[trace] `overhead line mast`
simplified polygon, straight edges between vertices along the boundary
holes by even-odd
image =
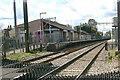
[[[120,51],[120,0],[118,0],[117,3],[117,7],[118,13],[117,11],[118,19],[118,51]]]
[[[27,5],[27,0],[23,0],[23,6],[24,18],[24,23],[25,35],[25,41],[26,53],[29,52],[29,35],[28,22],[28,18]]]
[[[17,1],[13,0],[13,4],[14,16],[14,23],[15,31],[15,35],[16,43],[17,45],[16,45],[18,49],[18,39],[17,31],[18,33],[17,28],[17,23],[16,10],[16,2]]]

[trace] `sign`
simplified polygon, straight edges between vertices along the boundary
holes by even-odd
[[[22,34],[26,33],[24,30],[24,28],[18,28],[19,33]]]

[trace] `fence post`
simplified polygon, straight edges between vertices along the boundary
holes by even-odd
[[[33,46],[32,48],[33,44],[33,38],[31,36],[31,48],[33,51]]]
[[[40,50],[39,48],[40,52],[42,52],[42,45],[44,44],[40,44]],[[39,38],[40,41],[43,40]],[[43,33],[42,32],[42,34],[43,34]],[[40,42],[39,41],[39,43],[40,43]]]
[[[14,49],[13,53],[15,54],[15,46],[16,40],[13,39],[13,49]]]
[[[22,38],[22,43],[23,53],[24,51],[24,45],[23,36]]]
[[[20,48],[20,54],[21,52],[21,38],[20,41],[20,46],[19,44]]]
[[[4,51],[2,56],[4,60],[6,57],[6,43],[5,34],[4,32],[3,44],[3,51]]]
[[[37,42],[36,40],[37,49],[38,51],[38,49],[39,37],[37,35]]]
[[[29,41],[30,47],[29,45],[30,49],[31,50],[32,50],[31,45],[32,40],[31,37],[31,32],[30,34]]]
[[[106,41],[105,46],[105,50],[109,50],[107,48],[108,44]]]
[[[33,43],[33,50],[35,50],[35,39],[32,40],[34,40]]]

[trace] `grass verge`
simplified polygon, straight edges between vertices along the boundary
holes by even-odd
[[[113,48],[113,49],[108,51],[107,54],[106,61],[112,63],[114,58],[115,61],[120,61],[120,54],[116,55],[115,56],[115,52],[119,51],[118,50],[118,48]],[[108,55],[109,54],[111,55]]]
[[[28,57],[33,56],[37,56],[43,53],[49,53],[47,52],[41,52],[36,50],[34,51],[30,51],[30,53],[20,53],[12,54],[8,56],[7,55],[7,59],[11,60],[15,60],[20,61],[25,58]]]

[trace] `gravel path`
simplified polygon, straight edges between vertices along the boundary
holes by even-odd
[[[62,56],[62,55],[67,54],[65,57],[65,58],[71,59],[71,56],[69,57],[69,55],[66,52],[68,52],[73,49],[68,49],[68,51],[66,50],[65,51],[63,50],[61,51],[61,53],[58,53],[35,61],[31,63],[40,63],[50,59],[55,58],[55,57]],[[37,56],[29,56],[29,57],[26,57],[24,59],[22,59],[22,61],[42,56],[44,55],[51,54],[52,52],[49,52],[48,53],[46,52],[46,53],[42,53],[43,54],[37,55]],[[78,54],[79,51],[75,51],[76,52],[70,53],[70,55],[73,54],[75,56]],[[83,51],[88,48],[85,48],[82,50],[81,51]],[[77,48],[82,48],[82,46],[81,47],[79,46],[79,47],[77,47]],[[74,49],[74,48],[73,48]],[[75,48],[76,49],[76,48]],[[77,53],[77,54],[76,53]]]
[[[57,74],[60,75],[67,75],[71,76],[74,75],[78,75],[84,68],[88,63],[100,49],[104,44],[96,48],[87,54],[82,57],[78,60],[73,63],[65,69],[63,70],[59,73]],[[74,55],[69,55],[65,57],[61,58],[63,59],[59,59],[56,61],[52,61],[53,64],[58,66],[62,64],[71,59],[82,52],[89,48],[90,47],[87,47],[74,53]]]
[[[106,50],[105,51],[105,47],[102,52],[101,52],[96,60],[92,65],[92,66],[88,72],[87,74],[89,75],[92,74],[98,74],[110,72],[117,71],[120,69],[118,68],[117,67],[119,66],[118,61],[113,60],[113,62],[111,63],[107,61],[106,60],[106,55],[108,54]]]
[[[53,61],[50,62],[55,66],[59,66],[70,60],[74,57],[78,55],[79,54],[80,54],[84,51],[85,51],[91,47],[93,47],[93,45],[91,46],[89,46],[74,52],[62,57],[57,59]]]
[[[32,63],[40,63],[48,60],[53,58],[66,54],[64,53],[59,53],[52,55],[38,60],[31,62]]]

